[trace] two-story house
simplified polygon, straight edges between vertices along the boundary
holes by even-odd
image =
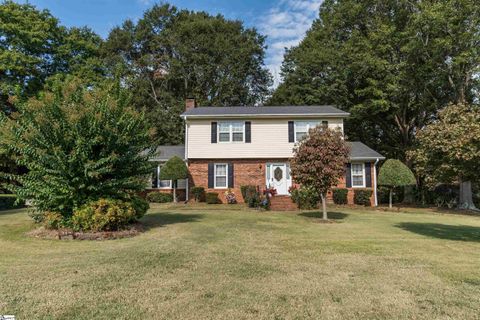
[[[255,185],[263,189],[267,186],[275,188],[279,196],[288,196],[290,187],[295,183],[290,174],[289,160],[293,155],[294,145],[315,126],[323,126],[343,132],[343,120],[350,114],[332,106],[317,106],[223,107],[195,107],[193,101],[187,101],[187,110],[181,115],[185,122],[185,146],[165,146],[158,149],[158,162],[166,160],[166,155],[162,158],[161,154],[180,156],[182,151],[190,172],[189,181],[178,183],[185,190],[192,186],[202,186],[209,192],[218,192],[220,199],[224,201],[223,193],[230,188],[237,195],[237,200],[242,201],[240,185]],[[376,164],[385,157],[360,142],[348,142],[351,146],[350,162],[346,164],[346,173],[344,178],[340,180],[337,187],[349,189],[349,202],[353,202],[353,188],[370,188],[374,191],[371,201],[372,205],[376,205]],[[169,190],[169,181],[163,181],[152,180],[152,187]],[[160,164],[157,173],[162,169]],[[188,191],[185,196],[188,200]]]

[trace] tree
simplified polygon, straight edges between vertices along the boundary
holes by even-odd
[[[345,165],[348,161],[350,151],[340,131],[327,129],[320,127],[316,127],[310,131],[308,136],[297,145],[294,150],[294,155],[290,162],[291,174],[295,182],[311,188],[319,194],[322,201],[323,219],[327,219],[326,200],[326,195],[333,185],[337,185],[339,179],[344,175],[345,169]]]
[[[480,107],[471,105],[461,104],[459,105],[450,105],[439,113],[438,120],[424,128],[418,134],[418,147],[408,154],[415,162],[417,172],[426,178],[427,183],[432,185],[439,182],[448,183],[458,182],[460,186],[460,195],[459,208],[476,210],[472,197],[472,181],[479,182],[480,144]]]
[[[410,169],[404,164],[400,161],[395,159],[388,159],[382,166],[379,173],[378,180],[378,185],[383,185],[389,187],[389,208],[392,209],[392,205],[393,189],[397,187],[401,187],[416,184],[416,180],[414,175]]]
[[[172,181],[174,193],[173,197],[175,204],[177,201],[176,193],[177,183],[179,179],[188,179],[188,169],[184,160],[183,160],[177,156],[174,156],[167,161],[160,171],[160,179],[165,180],[170,180]]]
[[[166,4],[155,5],[144,13],[143,17],[136,23],[128,20],[111,31],[103,47],[106,62],[113,76],[120,77],[134,94],[133,104],[139,109],[145,108],[150,122],[157,128],[157,141],[161,144],[177,144],[183,142],[184,135],[182,121],[179,116],[185,109],[185,98],[194,97],[198,105],[218,106],[241,105],[251,105],[263,102],[269,92],[268,88],[271,83],[271,78],[268,71],[264,66],[265,48],[265,38],[254,29],[245,28],[241,22],[228,20],[220,15],[212,16],[204,12],[183,11]]]
[[[79,79],[70,79],[63,83],[57,83],[51,91],[42,92],[38,97],[18,106],[18,113],[13,114],[13,119],[0,116],[0,147],[14,153],[17,165],[27,167],[28,172],[22,175],[14,174],[2,174],[9,181],[7,188],[17,194],[20,199],[33,201],[36,209],[41,212],[54,212],[68,218],[74,210],[89,202],[104,198],[125,198],[131,193],[145,189],[144,177],[150,173],[152,168],[148,160],[150,155],[141,152],[152,147],[151,130],[147,126],[143,115],[131,108],[128,94],[116,84],[105,84],[95,87],[85,86]]]
[[[319,19],[315,21],[300,44],[286,52],[282,68],[283,83],[277,88],[268,104],[336,104],[352,114],[346,123],[346,135],[351,139],[361,140],[390,157],[405,160],[405,153],[414,146],[417,131],[435,119],[437,112],[450,103],[471,103],[479,91],[479,80],[477,76],[480,66],[479,46],[480,42],[480,7],[476,0],[432,0],[426,1],[386,0],[325,0],[321,6]]]

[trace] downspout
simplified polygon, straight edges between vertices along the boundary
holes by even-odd
[[[376,207],[378,206],[377,191],[377,173],[376,166],[380,160],[377,158],[374,164],[374,206]]]
[[[185,161],[188,169],[188,126],[186,117],[184,117],[185,125]],[[186,197],[185,199],[187,203],[189,200],[189,179],[187,175],[186,183],[186,187],[185,191],[186,193]]]

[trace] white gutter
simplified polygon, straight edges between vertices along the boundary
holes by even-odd
[[[187,169],[188,167],[188,125],[185,118],[185,161],[187,165]],[[188,201],[189,199],[189,180],[187,176],[186,183],[186,188],[185,190],[186,196],[185,200]]]
[[[202,119],[203,118],[209,118],[213,119],[218,118],[247,118],[245,117],[252,118],[290,118],[288,117],[307,118],[325,117],[334,118],[346,118],[350,116],[350,113],[322,113],[316,114],[311,113],[307,114],[218,114],[196,115],[180,115],[184,119],[191,118],[193,119],[198,118]]]
[[[377,174],[376,165],[378,164],[379,160],[379,158],[377,158],[374,164],[374,206],[376,207],[378,206],[377,189]]]

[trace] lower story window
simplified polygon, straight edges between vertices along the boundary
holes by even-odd
[[[352,163],[351,168],[352,183],[352,187],[365,187],[365,171],[364,164],[362,163]]]
[[[227,164],[215,164],[214,173],[215,188],[226,188],[227,186],[227,173],[228,169]]]

